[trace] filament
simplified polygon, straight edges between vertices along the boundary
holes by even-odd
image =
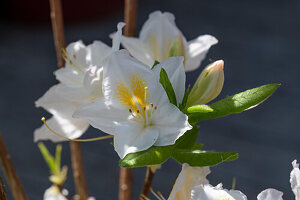
[[[60,134],[56,132],[52,129],[50,128],[46,122],[46,121],[45,117],[41,117],[43,118],[41,119],[49,131],[56,135],[57,136],[70,141],[83,142],[88,142],[102,140],[112,138],[114,137],[111,135],[99,137],[87,139],[71,139]]]

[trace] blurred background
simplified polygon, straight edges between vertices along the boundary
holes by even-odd
[[[300,106],[299,76],[300,72],[300,0],[275,0],[269,1],[253,0],[249,1],[229,0],[224,1],[212,0],[191,0],[187,1],[177,0],[140,0],[138,7],[137,31],[138,32],[150,13],[156,10],[169,11],[175,15],[177,25],[189,41],[201,34],[210,34],[219,39],[219,44],[212,47],[205,61],[199,69],[187,74],[188,83],[193,83],[205,65],[211,60],[223,59],[225,63],[225,81],[224,88],[218,99],[255,87],[269,83],[279,82],[283,84],[274,95],[261,105],[244,113],[207,121],[200,123],[199,142],[204,143],[204,149],[222,151],[235,151],[240,153],[240,159],[226,163],[211,168],[212,172],[208,177],[213,185],[223,182],[225,188],[231,188],[233,177],[237,179],[237,188],[245,193],[249,199],[255,199],[259,192],[270,187],[275,188],[284,192],[284,199],[294,199],[289,182],[289,175],[292,168],[291,162],[295,159],[300,159],[300,136],[299,132]],[[50,117],[44,110],[35,108],[34,101],[43,95],[50,86],[57,83],[52,72],[57,69],[56,56],[50,22],[48,1],[26,0],[28,1],[14,0],[1,2],[0,39],[0,129],[18,174],[25,188],[29,200],[42,200],[44,190],[50,186],[48,169],[33,139],[33,130],[43,124],[40,120],[42,116]],[[123,20],[123,0],[100,1],[94,0],[62,0],[65,17],[65,30],[67,43],[82,39],[86,45],[95,40],[100,40],[110,45],[111,41],[107,36],[116,30],[117,23]],[[99,199],[117,199],[119,167],[117,155],[108,141],[82,143],[89,194]],[[181,167],[174,161],[169,159],[157,173],[153,185],[154,190],[160,190],[167,198]],[[75,192],[72,178],[68,143],[63,143],[63,164],[70,166],[69,177],[65,185],[71,194]],[[145,168],[137,168],[135,172],[134,196],[136,200],[141,190]],[[99,130],[89,128],[86,138],[98,136]],[[55,145],[50,142],[45,142],[53,153]],[[1,169],[0,176],[4,177]],[[10,199],[11,195],[7,187]]]

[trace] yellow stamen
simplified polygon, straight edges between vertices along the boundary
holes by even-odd
[[[52,129],[50,128],[46,122],[46,121],[45,117],[41,117],[43,118],[41,119],[49,131],[56,135],[57,136],[65,139],[71,141],[82,142],[86,142],[95,141],[107,139],[112,138],[114,137],[111,135],[94,138],[86,139],[71,139],[64,136],[56,132]]]

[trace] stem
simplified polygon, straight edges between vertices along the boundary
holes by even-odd
[[[70,143],[71,157],[72,163],[73,175],[77,192],[80,197],[81,200],[85,200],[88,199],[87,185],[85,177],[83,163],[83,159],[81,147],[81,144],[78,142],[71,141]]]
[[[137,0],[125,0],[124,20],[126,24],[124,31],[124,35],[127,36],[131,36],[129,37],[135,36],[136,30],[136,25],[137,5]],[[131,200],[133,196],[132,194],[133,176],[133,169],[129,168],[122,168],[120,169],[119,190],[119,200]]]
[[[0,199],[3,200],[7,200],[7,198],[5,190],[3,181],[1,177],[0,178]]]
[[[19,200],[25,200],[27,199],[24,191],[20,181],[16,173],[12,163],[10,155],[9,155],[3,140],[1,134],[0,135],[0,163],[2,166],[5,177],[13,195],[14,199]]]
[[[147,167],[146,172],[144,183],[144,185],[142,191],[142,195],[143,197],[147,197],[149,195],[152,183],[155,173],[153,173],[150,167]],[[145,198],[141,198],[139,199],[143,199]]]
[[[64,30],[63,17],[62,7],[61,4],[61,0],[49,0],[50,4],[50,15],[51,19],[54,38],[57,56],[58,68],[64,67],[65,62],[63,58],[62,49],[66,47],[65,40]],[[71,157],[72,161],[73,175],[77,194],[80,196],[80,199],[85,200],[88,198],[87,186],[85,177],[84,172],[83,159],[81,147],[80,143],[71,141],[70,144]]]

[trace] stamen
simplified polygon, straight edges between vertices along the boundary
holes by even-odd
[[[132,111],[133,110],[129,109],[129,112],[132,113]]]
[[[43,118],[41,119],[45,125],[48,130],[57,136],[65,139],[70,141],[83,142],[87,142],[101,140],[112,138],[114,137],[111,135],[94,138],[86,139],[71,139],[64,136],[60,134],[55,132],[55,131],[50,128],[46,122],[46,121],[45,117],[41,117]]]
[[[150,104],[153,109],[153,103]]]
[[[154,109],[157,110],[157,106],[156,105]]]
[[[159,200],[162,200],[160,196],[155,193],[152,188],[151,186],[150,189],[150,190],[153,195]]]
[[[157,191],[157,193],[161,198],[162,200],[166,200],[160,191]]]

